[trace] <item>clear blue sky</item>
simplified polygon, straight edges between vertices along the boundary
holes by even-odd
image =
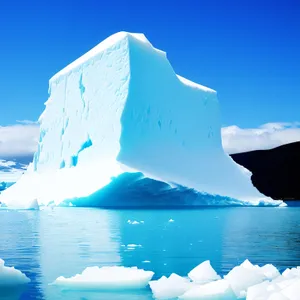
[[[91,0],[71,1],[5,0],[0,2],[0,91],[0,125],[14,124],[16,120],[36,120],[44,108],[43,103],[47,100],[48,81],[51,76],[111,34],[120,31],[143,32],[155,47],[165,50],[176,72],[192,80],[217,90],[221,104],[223,125],[235,124],[244,127],[256,126],[268,122],[291,122],[300,120],[300,0],[249,0],[226,1],[222,0],[196,1],[165,1],[161,0],[143,1],[117,0],[109,1]]]

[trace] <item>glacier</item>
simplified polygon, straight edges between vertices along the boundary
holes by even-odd
[[[84,206],[169,205],[272,205],[277,206],[284,205],[282,201],[274,201],[259,193],[252,184],[248,172],[232,160],[223,150],[221,139],[221,120],[217,94],[214,90],[195,83],[176,74],[167,58],[166,53],[153,47],[144,35],[124,32],[120,32],[111,36],[52,77],[49,83],[49,98],[45,104],[45,109],[39,119],[40,125],[40,137],[33,161],[18,182],[0,195],[0,201],[8,206],[28,208],[38,205],[61,205],[68,202],[72,205]],[[141,196],[149,195],[145,203]],[[125,199],[130,198],[129,205]]]

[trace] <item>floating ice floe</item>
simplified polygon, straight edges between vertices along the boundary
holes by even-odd
[[[230,271],[224,278],[228,281],[231,287],[238,298],[239,298],[245,295],[248,288],[254,285],[261,283],[268,278],[265,276],[258,266],[255,266],[251,264],[247,259],[244,263],[239,266],[237,266]]]
[[[169,219],[169,221],[167,222],[173,223],[175,221],[173,219]]]
[[[139,244],[129,244],[128,243],[127,248],[140,248],[143,246]]]
[[[202,263],[189,272],[188,276],[193,282],[198,283],[207,283],[212,281],[221,279],[221,278],[212,267],[209,260],[207,260]]]
[[[220,299],[225,300],[231,300],[236,299],[235,295],[229,283],[225,280],[219,280],[201,285],[195,286],[191,289],[187,291],[181,296],[179,297],[180,299],[191,300],[196,300],[200,299],[205,300],[216,300]]]
[[[185,293],[188,290],[193,287],[193,283],[191,283],[189,279],[185,278],[182,277],[174,273],[172,274],[171,274],[169,278],[168,278],[164,276],[162,277],[158,280],[150,281],[150,283],[149,284],[155,298],[158,299],[170,299],[178,297]]]
[[[145,288],[154,275],[153,271],[146,271],[135,267],[129,268],[117,266],[105,267],[100,268],[96,266],[97,267],[89,267],[85,269],[82,273],[69,278],[66,278],[62,276],[58,277],[52,284],[62,287],[66,289],[92,289],[109,291],[112,290],[128,290]]]
[[[127,223],[133,225],[144,224],[144,221],[139,221],[133,220],[135,221],[128,220]]]
[[[222,279],[211,266],[210,261],[206,261],[201,264],[188,273],[188,278],[173,274],[168,278],[164,276],[158,280],[152,281],[149,284],[155,298],[160,299],[172,299],[177,298],[187,300],[235,300],[239,299],[248,300],[300,300],[300,267],[285,270],[281,275],[276,267],[270,264],[265,265],[261,267],[257,265],[253,265],[249,260],[245,260],[241,265],[235,267]]]
[[[30,282],[30,279],[24,274],[20,271],[16,269],[13,267],[7,267],[3,264],[5,264],[4,260],[0,259],[0,289],[1,291],[1,287],[5,287],[21,285],[26,284]]]

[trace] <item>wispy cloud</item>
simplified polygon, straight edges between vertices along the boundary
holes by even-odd
[[[0,183],[3,182],[16,182],[26,169],[27,166],[23,164],[19,163],[15,161],[6,160],[0,159]]]
[[[268,123],[261,126],[257,128],[241,128],[237,126],[231,126],[222,128],[222,134],[223,146],[225,151],[230,154],[244,152],[254,150],[269,149],[285,144],[297,141],[300,141],[300,122],[295,122],[293,123]]]
[[[38,121],[24,120],[16,120],[17,123],[25,125],[38,125]]]
[[[9,126],[0,126],[0,158],[7,157],[16,157],[24,155],[28,155],[32,154],[36,151],[39,133],[39,126],[34,122],[26,121],[26,123],[23,122],[22,124],[17,124]]]

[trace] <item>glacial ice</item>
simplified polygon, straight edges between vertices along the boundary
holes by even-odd
[[[248,288],[254,285],[261,283],[268,278],[265,276],[258,266],[255,266],[251,264],[247,259],[244,263],[239,266],[237,266],[230,271],[224,278],[227,282],[228,281],[232,289],[236,295],[238,297],[242,297],[246,292]]]
[[[221,278],[212,267],[209,260],[207,260],[202,263],[189,272],[188,276],[193,282],[198,283],[206,283],[217,280],[221,279]]]
[[[149,284],[153,294],[156,299],[171,299],[176,298],[182,295],[188,290],[193,287],[193,283],[188,279],[180,276],[174,273],[168,277],[168,278],[164,276],[162,277],[158,280],[150,281],[150,283]]]
[[[113,205],[115,194],[109,192],[109,184],[121,192],[129,186],[123,182],[132,184],[133,189],[127,191],[132,202],[126,203],[124,196],[116,205],[143,205],[140,201],[148,192],[147,187],[152,187],[150,200],[144,205],[177,205],[177,197],[161,198],[167,192],[182,193],[182,187],[186,187],[180,199],[179,205],[218,205],[223,204],[246,205],[279,205],[283,203],[265,197],[254,188],[249,177],[223,150],[221,140],[221,121],[216,91],[176,75],[164,52],[153,47],[143,34],[135,34],[121,32],[111,36],[52,77],[49,84],[49,98],[45,104],[46,108],[40,117],[40,136],[38,146],[33,161],[18,182],[0,195],[0,201],[12,207],[21,205],[25,208],[31,207],[35,200],[44,205],[51,203],[58,205],[68,201],[77,206],[90,206]],[[154,180],[150,185],[146,178]],[[139,188],[144,192],[140,198]]]
[[[113,266],[111,267],[89,267],[84,270],[81,274],[78,274],[70,278],[66,278],[62,276],[58,277],[52,284],[67,289],[92,289],[109,291],[112,290],[128,290],[145,288],[153,277],[154,273],[150,271],[146,271],[135,267],[129,268],[117,266]]]
[[[235,295],[232,290],[229,283],[225,280],[219,280],[197,286],[189,290],[181,296],[179,297],[180,299],[189,300],[220,300],[218,299],[227,300],[234,300],[236,299]]]
[[[16,269],[13,267],[6,267],[5,264],[4,260],[0,259],[0,290],[4,287],[16,286],[26,284],[30,282],[30,279],[24,274],[20,271]]]
[[[299,300],[300,288],[300,267],[287,270],[277,276],[276,268],[272,265],[267,265],[267,268],[252,264],[249,260],[234,268],[222,278],[215,273],[208,260],[192,270],[195,274],[199,275],[199,266],[201,266],[201,278],[205,277],[202,272],[207,271],[206,277],[213,281],[204,283],[193,281],[188,277],[183,277],[173,273],[169,277],[163,276],[159,279],[151,280],[155,273],[141,269],[115,266],[111,267],[89,267],[84,270],[82,274],[78,274],[70,278],[58,277],[53,284],[59,286],[64,289],[69,289],[100,290],[107,291],[140,289],[149,286],[155,299],[159,299],[207,300],[235,300],[239,299],[246,300]],[[266,269],[273,271],[266,274],[274,274],[270,277],[264,275]]]

